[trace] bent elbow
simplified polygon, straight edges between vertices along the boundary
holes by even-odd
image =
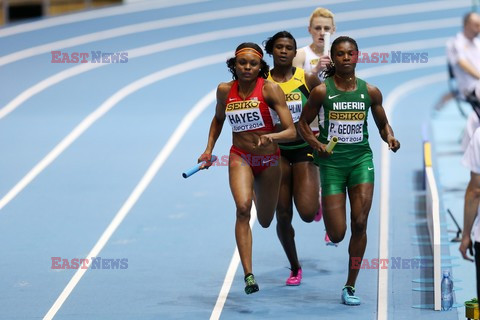
[[[472,193],[472,197],[478,200],[479,198],[480,200],[480,186],[475,186],[477,187],[473,188]]]
[[[465,202],[474,202],[479,201],[480,197],[480,187],[470,184],[469,184],[466,190],[465,195]]]

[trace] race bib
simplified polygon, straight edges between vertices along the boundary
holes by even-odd
[[[338,136],[338,142],[350,144],[351,143],[357,143],[363,141],[363,133],[365,116],[365,112],[339,112],[331,111],[329,114],[328,140],[330,140],[332,136]]]
[[[294,92],[292,93],[286,94],[286,99],[291,115],[292,115],[293,123],[295,123],[299,121],[302,110],[302,98],[300,93]]]
[[[286,97],[287,105],[292,116],[293,122],[294,123],[295,123],[299,121],[302,110],[302,103],[301,94],[299,93],[294,93],[296,92],[292,93],[286,94]],[[270,109],[270,112],[274,125],[280,124],[280,119],[278,115],[275,111]]]
[[[228,103],[226,107],[226,116],[231,125],[234,132],[241,132],[246,131],[253,130],[265,127],[264,121],[260,111],[260,101],[254,100],[249,100],[245,101],[240,101],[236,102]]]

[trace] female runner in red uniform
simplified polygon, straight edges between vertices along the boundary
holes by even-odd
[[[282,90],[276,83],[266,80],[269,68],[263,57],[263,50],[256,43],[243,43],[236,48],[235,56],[226,62],[235,80],[225,83],[220,83],[217,89],[217,100],[215,113],[209,131],[207,147],[200,157],[199,161],[209,161],[216,142],[220,134],[225,120],[231,124],[233,132],[233,144],[230,151],[229,162],[229,183],[236,207],[236,215],[235,236],[245,276],[245,292],[249,294],[260,290],[252,273],[252,234],[249,224],[253,195],[255,191],[257,215],[260,225],[265,228],[269,226],[273,218],[278,198],[281,176],[281,169],[279,165],[280,152],[277,142],[287,141],[296,138],[296,131]],[[275,133],[272,119],[272,111],[277,112],[284,130]],[[207,167],[212,164],[208,162],[203,167]]]

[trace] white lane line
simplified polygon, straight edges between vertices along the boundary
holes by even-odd
[[[169,50],[190,46],[194,44],[246,35],[261,32],[258,25],[248,27],[229,29],[225,30],[205,33],[161,42],[154,44],[127,50],[129,53],[129,60],[132,59]],[[51,86],[69,78],[100,67],[108,66],[108,64],[102,64],[86,63],[64,70],[53,75],[32,86],[24,91],[8,103],[0,111],[0,120],[12,112],[28,99]],[[268,29],[276,30],[283,25],[280,21],[272,24],[268,24]],[[265,23],[261,26],[265,27]]]
[[[386,52],[391,54],[391,51],[397,51],[406,52],[416,50],[421,50],[425,48],[445,48],[446,42],[452,37],[442,37],[438,38],[435,38],[418,40],[402,42],[397,42],[397,43],[366,48],[363,52],[367,52],[371,54],[373,52]],[[460,23],[457,22],[457,25],[460,26]],[[387,60],[391,60],[391,58]]]
[[[210,320],[217,320],[219,319],[233,282],[234,277],[238,268],[240,262],[240,258],[237,246],[235,249],[224,279],[220,292],[215,305],[210,316]],[[257,213],[256,209],[255,204],[252,204],[251,214],[251,218],[249,223],[252,230],[257,218]]]
[[[389,235],[390,195],[390,160],[391,154],[386,144],[382,143],[381,150],[381,178],[379,226],[379,259],[389,259]],[[447,82],[446,72],[440,72],[412,80],[399,86],[389,94],[385,101],[384,106],[388,119],[392,122],[392,114],[394,109],[403,97],[411,92],[432,84],[439,82]],[[388,269],[378,268],[377,311],[377,320],[384,320],[388,319],[388,297],[389,293],[388,284]],[[443,62],[445,65],[445,57],[443,57]]]
[[[292,26],[283,23],[279,23],[255,25],[247,28],[236,28],[215,32],[211,32],[185,37],[127,50],[130,59],[178,48],[189,46],[194,44],[251,34],[277,30],[280,28],[287,28]],[[109,64],[95,64],[89,63],[84,65],[79,65],[59,72],[26,89],[0,109],[0,119],[5,117],[34,95],[39,93],[51,86],[72,77],[99,67],[107,66]],[[409,27],[417,28],[413,30],[427,30],[443,28],[448,24],[446,19],[438,19],[425,22],[415,23],[410,23]],[[396,33],[403,33],[403,24],[401,24],[376,29],[389,31],[386,34],[392,35]],[[365,37],[374,36],[371,32],[371,28],[362,29],[346,31],[346,34],[357,33],[361,34]],[[406,43],[397,43],[398,46],[404,46],[410,50],[412,50],[411,46]],[[423,41],[423,43],[430,45],[435,39]],[[364,48],[365,53],[370,51],[374,48]],[[455,25],[459,25],[458,19],[455,19]],[[416,46],[417,49],[423,49],[419,46]],[[363,32],[367,29],[369,32]],[[434,43],[439,44],[439,42]]]
[[[359,29],[350,30],[348,31],[338,32],[337,35],[342,35],[344,34],[355,39],[376,37],[383,36],[388,36],[398,34],[414,33],[420,31],[443,29],[450,28],[457,28],[461,25],[461,21],[457,18],[443,18],[441,19],[431,20],[407,23],[389,25],[385,25]],[[311,41],[311,37],[305,37],[297,39],[298,46],[308,45]],[[380,47],[380,53],[385,51]]]
[[[92,125],[99,119],[114,107],[122,100],[129,95],[150,84],[178,74],[184,72],[190,71],[198,68],[225,61],[231,53],[227,52],[219,54],[196,59],[167,68],[149,75],[129,84],[110,97],[100,106],[90,114],[79,124],[37,164],[0,200],[0,210],[22,191],[24,188],[62,153]]]
[[[390,63],[382,65],[378,67],[360,70],[357,74],[361,78],[365,79],[386,74],[394,74],[400,72],[411,71],[440,66],[444,66],[446,71],[446,56],[439,56],[434,58],[430,58],[427,63],[396,63],[394,64]]]
[[[228,9],[179,17],[152,22],[139,23],[74,37],[37,46],[22,50],[0,57],[0,67],[23,59],[50,52],[54,50],[59,50],[91,42],[114,38],[126,35],[181,25],[242,16],[249,14],[253,12],[257,14],[311,6],[315,2],[307,0],[308,1],[301,1],[277,3],[273,7],[272,4],[243,7],[239,10]],[[340,22],[345,21],[351,21],[408,14],[445,10],[454,8],[465,7],[465,0],[461,1],[436,1],[434,6],[432,2],[417,4],[412,4],[382,8],[362,10],[340,13],[336,15],[336,21]],[[305,18],[296,18],[298,19],[282,20],[282,29],[286,26],[293,27],[301,27],[305,25]],[[339,0],[330,0],[334,3],[339,3]],[[321,1],[324,6],[328,1]],[[199,36],[191,36],[195,39]],[[416,31],[410,26],[411,30]],[[352,1],[342,0],[346,2]]]
[[[221,19],[225,19],[255,14],[259,14],[312,6],[318,4],[359,1],[360,0],[329,0],[325,1],[315,0],[304,0],[300,1],[288,1],[278,2],[274,5],[270,4],[265,4],[226,9],[172,18],[129,25],[87,34],[40,45],[17,51],[0,57],[0,67],[18,61],[38,55],[48,53],[52,51],[59,50],[97,41],[115,38],[127,35],[166,28]],[[297,25],[305,25],[305,18],[297,19]]]
[[[97,257],[110,238],[136,203],[175,148],[192,124],[198,117],[212,102],[215,98],[216,94],[216,89],[214,89],[200,100],[193,108],[183,119],[160,152],[156,157],[132,192],[103,233],[86,258]],[[187,71],[191,68],[201,67],[209,64],[218,62],[218,55],[215,58],[197,59],[183,65],[175,66],[170,72],[160,71],[141,79],[124,88],[115,94],[115,104],[128,95],[165,77],[168,73],[172,72],[176,74]],[[43,318],[45,320],[53,319],[56,314],[88,269],[79,268],[69,282],[52,306]]]
[[[0,38],[19,34],[32,31],[37,31],[42,29],[74,23],[89,20],[102,18],[139,12],[185,5],[209,1],[211,0],[177,0],[173,2],[171,0],[157,1],[148,1],[127,5],[123,5],[106,8],[98,8],[94,10],[86,11],[79,13],[73,13],[55,17],[51,17],[28,23],[24,23],[14,26],[10,26],[0,29]]]
[[[410,15],[416,13],[449,10],[461,8],[471,8],[471,0],[464,0],[454,1],[444,0],[442,1],[434,1],[414,4],[414,3],[402,5],[384,7],[375,9],[375,8],[354,11],[354,16],[358,13],[360,15],[366,19],[370,18],[373,19],[390,16]],[[335,15],[335,22],[355,20],[349,12],[341,12],[336,14]]]
[[[208,1],[211,0],[178,0],[172,3],[173,2],[169,0],[157,1],[148,1],[108,8],[100,9],[78,13],[74,13],[58,17],[53,17],[38,21],[7,27],[0,29],[0,38],[31,31],[35,31],[50,27],[58,26],[88,20],[138,12],[183,5]],[[470,1],[456,2],[461,3],[466,7],[470,6]],[[333,3],[323,2],[322,5],[332,4]],[[313,1],[312,6],[315,4]]]
[[[71,144],[70,138],[74,137],[76,138],[80,135],[91,125],[83,126],[91,122],[91,114],[66,137],[45,157],[33,168],[0,200],[0,210],[12,200],[19,193],[45,168],[58,157],[59,154]],[[87,71],[103,66],[105,64],[84,64],[63,71],[31,87],[22,93],[0,110],[0,119],[4,117],[15,109],[32,96],[61,81]],[[180,39],[157,44],[132,50],[131,53],[132,58],[138,57],[160,51],[191,44],[194,39],[187,37],[187,39]],[[241,34],[248,34],[258,31],[257,26],[253,26],[250,28],[243,28],[234,30],[226,30],[220,33],[216,32],[205,39],[215,39],[219,37],[232,37]],[[404,64],[395,65],[389,64],[388,65],[376,68],[367,69],[359,73],[364,77],[368,77],[368,70],[383,70],[387,71],[390,69],[401,71],[401,69],[417,69],[417,64],[411,64],[405,67]],[[430,61],[427,65],[431,65],[434,62]],[[440,63],[438,58],[435,63]],[[274,24],[275,29],[278,24]]]
[[[219,31],[210,32],[179,38],[173,40],[165,41],[154,44],[126,50],[129,54],[129,60],[143,56],[183,47],[190,46],[199,43],[203,43],[211,41],[264,32],[278,30],[285,27],[285,24],[281,22],[276,22],[241,28],[236,28]],[[17,108],[23,103],[33,96],[54,85],[69,78],[100,67],[108,66],[108,64],[99,64],[88,63],[88,64],[75,66],[57,73],[43,80],[28,88],[22,92],[0,109],[0,120]]]
[[[64,70],[53,75],[45,79],[26,89],[18,95],[12,100],[7,103],[4,107],[0,109],[0,119],[5,117],[12,112],[22,104],[37,94],[56,84],[61,82],[69,78],[94,69],[100,67],[105,66],[105,64],[100,64],[86,63]]]

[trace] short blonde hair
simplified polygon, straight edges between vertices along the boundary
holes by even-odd
[[[313,19],[317,17],[331,18],[332,20],[333,26],[335,26],[334,15],[331,11],[325,8],[319,7],[312,12],[310,19],[309,25],[311,26]]]

